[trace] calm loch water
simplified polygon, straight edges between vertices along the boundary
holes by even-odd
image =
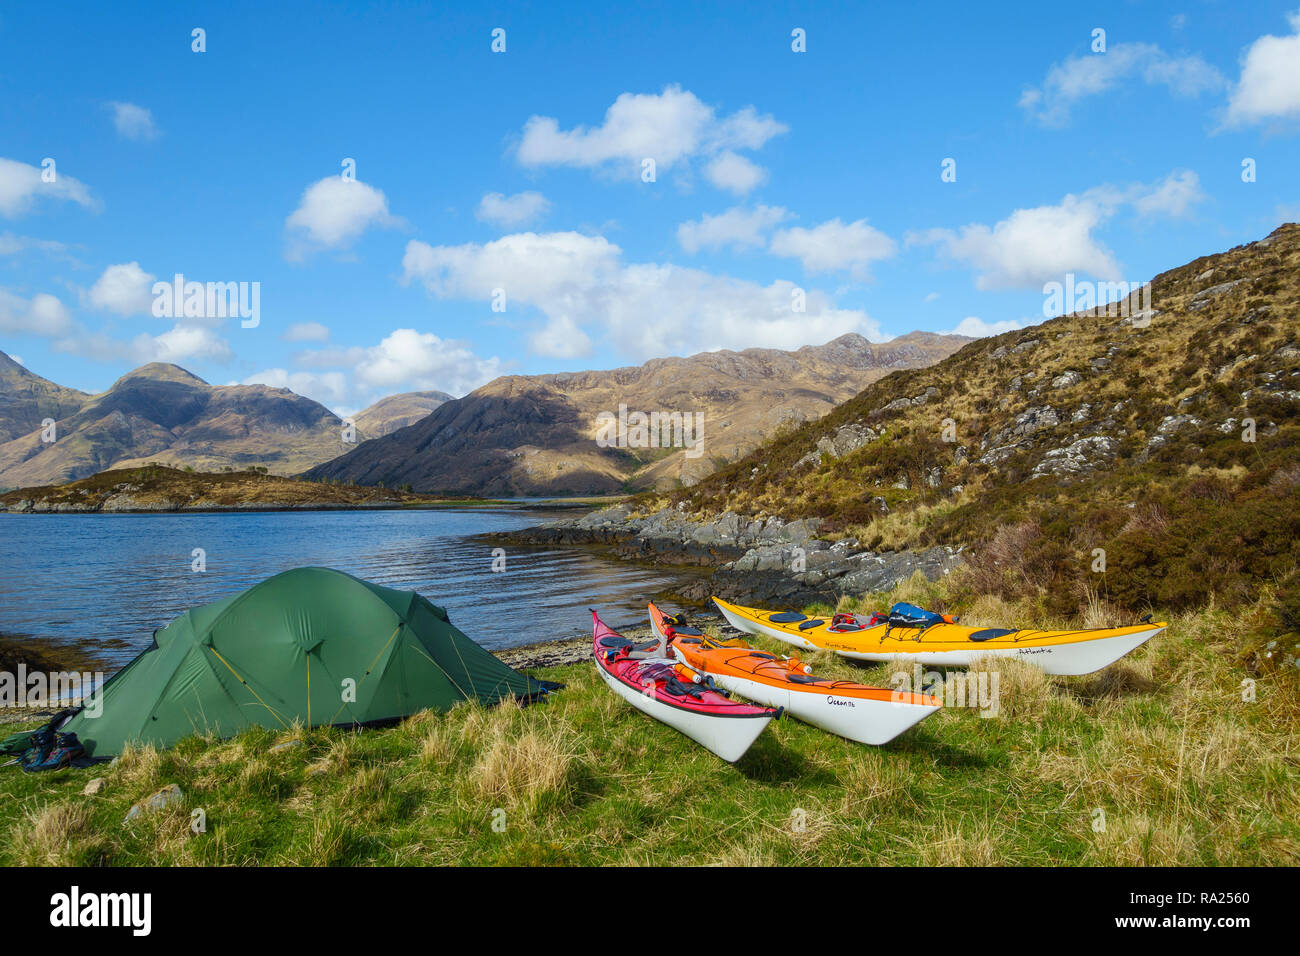
[[[589,629],[588,607],[597,607],[611,624],[644,623],[646,599],[655,592],[682,582],[682,576],[644,568],[574,549],[506,549],[505,572],[493,573],[491,548],[473,537],[483,532],[519,529],[544,519],[537,511],[504,508],[473,510],[306,512],[132,515],[0,515],[0,632],[99,645],[110,660],[121,663],[148,645],[152,632],[190,607],[214,600],[289,568],[310,565],[333,567],[387,586],[417,591],[446,608],[457,627],[488,648],[498,648],[572,636]],[[199,574],[191,570],[194,549],[204,549],[207,571]]]

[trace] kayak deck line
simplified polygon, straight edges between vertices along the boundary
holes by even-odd
[[[852,741],[881,746],[944,706],[942,700],[932,695],[865,685],[848,680],[815,678],[808,667],[796,657],[783,657],[758,650],[742,643],[717,641],[702,634],[698,628],[680,627],[680,617],[666,615],[651,602],[649,610],[653,630],[661,637],[683,665],[706,680],[758,703],[780,707],[797,719]]]
[[[1049,674],[1065,676],[1095,672],[1137,648],[1167,627],[1167,622],[1144,622],[1124,627],[1062,630],[973,627],[956,623],[934,623],[916,629],[915,636],[896,633],[913,629],[886,622],[858,629],[837,628],[816,618],[812,627],[804,616],[789,612],[774,612],[734,605],[714,597],[713,601],[730,625],[742,631],[764,635],[807,649],[827,649],[845,657],[881,662],[896,658],[940,666],[968,666],[981,656],[1021,657],[1033,661]],[[791,618],[790,624],[776,618]]]
[[[608,628],[593,609],[592,650],[598,673],[613,691],[637,709],[689,737],[726,761],[734,762],[744,754],[770,721],[781,716],[781,709],[732,700],[722,691],[690,680],[674,657],[650,656],[649,652],[633,650],[637,646],[659,648],[659,642],[637,645]]]

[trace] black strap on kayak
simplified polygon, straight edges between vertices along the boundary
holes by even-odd
[[[672,696],[681,697],[691,697],[692,699],[701,700],[704,692],[696,690],[674,677],[669,677],[664,684],[664,691]]]
[[[891,630],[897,627],[910,631],[917,630],[916,637],[906,638],[895,638],[901,640],[911,640],[920,642],[926,633],[934,627],[938,626],[938,623],[929,624],[922,626],[917,631],[918,625],[903,625],[890,621],[886,623],[886,631],[881,640],[888,639],[891,635]]]

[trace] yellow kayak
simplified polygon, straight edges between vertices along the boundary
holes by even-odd
[[[864,624],[849,615],[814,619],[793,611],[769,611],[731,604],[714,597],[713,601],[730,625],[746,632],[775,638],[801,648],[830,650],[845,657],[873,661],[903,659],[927,666],[966,666],[979,657],[991,655],[1024,659],[1053,675],[1081,675],[1102,669],[1140,646],[1167,626],[1166,622],[1146,623],[1127,627],[1068,630],[977,628],[948,622],[915,627]]]

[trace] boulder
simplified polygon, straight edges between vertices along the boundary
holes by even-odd
[[[1032,477],[1042,477],[1048,475],[1063,477],[1082,475],[1114,460],[1119,448],[1119,442],[1110,436],[1095,435],[1079,439],[1066,446],[1049,450],[1032,472]]]
[[[181,788],[176,784],[172,783],[165,786],[150,796],[138,802],[132,806],[126,815],[123,822],[129,822],[145,814],[156,812],[181,803],[183,799]]]

